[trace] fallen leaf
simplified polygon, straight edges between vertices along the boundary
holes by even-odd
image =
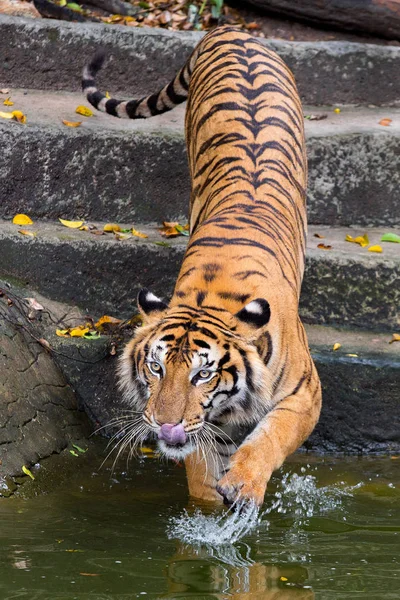
[[[146,454],[154,454],[155,450],[149,447],[142,446],[140,449],[141,453]]]
[[[70,454],[71,454],[76,457],[80,457],[79,456],[74,450],[69,450]]]
[[[80,452],[81,453],[86,453],[88,449],[83,449],[76,444],[72,444],[73,448],[74,448]]]
[[[44,308],[41,304],[37,302],[35,298],[23,298],[28,301],[28,306],[34,310],[37,311],[43,311],[44,309]]]
[[[50,345],[48,341],[46,339],[42,338],[41,337],[38,341],[46,350],[50,351],[52,350]]]
[[[348,234],[345,238],[345,241],[358,244],[362,247],[369,245],[369,239],[367,234],[366,233],[362,236],[359,236],[355,237],[355,238]]]
[[[101,235],[105,235],[105,232],[101,230],[95,229],[94,229],[90,230],[90,232],[91,234],[100,236]]]
[[[122,324],[122,320],[108,315],[103,315],[94,325],[96,329],[100,329],[105,325],[111,325],[115,326],[120,324],[121,322]]]
[[[189,236],[189,234],[188,227],[186,226],[177,225],[176,228],[176,230],[180,233],[185,236]]]
[[[142,315],[138,314],[135,314],[129,321],[129,325],[133,328],[139,327],[143,325],[143,319]]]
[[[309,115],[304,115],[304,118],[311,121],[317,121],[326,119],[328,115],[326,114],[320,114],[314,115],[316,114],[311,114]]]
[[[325,250],[329,250],[333,248],[332,247],[331,245],[326,245],[323,243],[321,243],[317,245],[317,248]]]
[[[140,232],[133,228],[132,229],[131,231],[133,236],[141,238],[148,238],[148,235],[144,233]]]
[[[335,108],[334,111],[334,113],[339,114],[341,111],[341,109],[339,108]]]
[[[79,229],[84,223],[84,221],[71,221],[59,218],[60,223],[66,227],[75,229]]]
[[[392,334],[392,338],[389,342],[389,344],[391,344],[395,342],[400,342],[400,333],[394,333]]]
[[[319,239],[323,239],[326,237],[319,234],[320,233],[315,233],[314,236],[315,237]]]
[[[400,243],[400,235],[399,235],[392,233],[387,233],[383,235],[381,239],[382,242],[387,242]]]
[[[84,338],[89,340],[93,339],[97,339],[101,337],[100,333],[97,331],[89,331],[83,335]]]
[[[370,246],[368,249],[369,252],[382,253],[383,251],[381,246],[379,245],[372,245],[374,246]]]
[[[20,229],[22,230],[18,230],[18,234],[19,233],[26,236],[33,237],[33,238],[36,237],[36,233],[28,230],[26,230]]]
[[[13,106],[14,104],[14,102],[9,98],[8,98],[4,100],[3,103],[6,106]]]
[[[339,343],[335,343],[332,348],[333,351],[337,351],[341,346],[341,344]]]
[[[66,4],[66,7],[74,11],[82,13],[83,12],[84,12],[81,6],[76,3],[72,2]]]
[[[16,110],[11,113],[13,119],[19,122],[20,123],[25,124],[27,119],[23,112],[18,110]]]
[[[11,90],[7,88],[3,88],[1,89],[0,90],[0,94],[8,94],[10,91]]]
[[[15,215],[12,221],[13,224],[20,225],[31,225],[34,223],[33,222],[30,218],[30,217],[25,214],[20,213],[16,215]]]
[[[24,465],[23,464],[22,469],[23,473],[27,475],[33,480],[35,480],[35,478],[31,471]]]
[[[283,576],[281,576],[280,578],[280,582],[281,581],[285,582],[288,581],[288,578],[287,578]]]
[[[75,128],[81,126],[82,122],[80,121],[76,121],[74,122],[66,120],[62,120],[62,123],[67,126]]]
[[[111,97],[108,91],[105,92],[105,97],[108,99],[112,98]]]
[[[0,111],[0,117],[6,119],[13,119],[13,113],[11,112],[4,112]]]
[[[104,232],[119,232],[121,231],[121,227],[119,225],[112,223],[108,223],[103,227]]]
[[[379,125],[384,126],[390,126],[390,124],[392,121],[392,119],[388,118],[384,118],[379,121]]]
[[[81,225],[83,226],[79,227],[79,230],[82,231],[89,231],[89,226],[87,225]]]
[[[70,337],[83,337],[90,331],[90,327],[81,326],[77,326],[79,327],[74,327],[69,329],[69,333]]]
[[[60,337],[69,337],[69,330],[67,329],[62,329],[64,330],[58,329],[56,329],[56,335]]]
[[[129,233],[116,232],[115,235],[115,239],[117,239],[119,241],[125,240],[129,238],[129,239],[132,238],[132,235]]]
[[[81,572],[80,575],[83,576],[96,577],[101,575],[99,574],[93,573],[89,573]]]
[[[81,105],[77,107],[75,111],[76,113],[86,117],[90,117],[94,115],[94,114],[92,111],[92,110],[85,106]]]
[[[172,246],[168,242],[160,241],[156,241],[155,244],[159,246],[171,248]]]
[[[346,354],[346,356],[351,357],[358,357],[358,354],[354,354],[350,353],[348,354]]]

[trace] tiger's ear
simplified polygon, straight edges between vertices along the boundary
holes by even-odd
[[[267,300],[260,298],[251,301],[240,310],[235,316],[241,324],[247,326],[245,331],[251,334],[256,334],[256,330],[263,327],[269,322],[271,314],[270,306]]]
[[[168,305],[165,303],[146,288],[143,288],[139,293],[137,299],[138,307],[140,312],[144,318],[145,322],[149,322],[154,319],[159,319],[164,311],[168,308]]]

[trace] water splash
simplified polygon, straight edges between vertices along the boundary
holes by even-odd
[[[270,507],[263,511],[263,515],[269,514],[273,512],[292,515],[296,517],[296,519],[307,518],[327,513],[342,508],[343,499],[347,497],[352,497],[354,491],[362,486],[362,482],[352,486],[346,486],[343,482],[326,486],[318,487],[316,477],[312,475],[300,475],[288,472],[284,475],[281,482],[280,487],[275,494],[275,499]],[[306,469],[302,468],[302,473],[305,473]]]
[[[187,544],[200,544],[209,545],[214,547],[223,545],[228,543],[233,544],[252,531],[260,524],[260,518],[258,509],[253,503],[245,506],[240,510],[233,512],[214,513],[210,515],[205,515],[198,509],[191,515],[185,510],[181,516],[171,518],[167,532],[169,538],[176,538]]]

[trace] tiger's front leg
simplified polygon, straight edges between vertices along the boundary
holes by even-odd
[[[245,440],[232,457],[229,470],[217,484],[217,491],[223,498],[225,504],[231,504],[237,500],[252,501],[259,506],[263,503],[268,482],[274,470],[280,467],[288,455],[292,454],[303,442],[309,436],[318,420],[321,406],[321,390],[319,380],[314,388],[307,387],[282,400],[260,423],[256,428]]]

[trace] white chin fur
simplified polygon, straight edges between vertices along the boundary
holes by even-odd
[[[187,456],[195,451],[195,447],[191,441],[187,441],[184,446],[172,446],[167,444],[162,440],[158,440],[158,448],[161,453],[168,458],[178,460],[182,460]]]

